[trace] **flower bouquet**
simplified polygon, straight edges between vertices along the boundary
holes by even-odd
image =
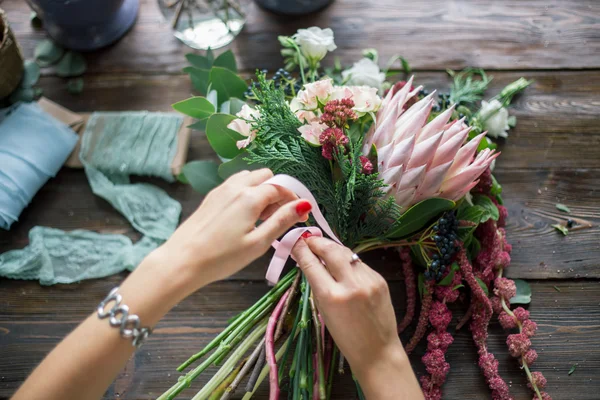
[[[490,80],[483,70],[448,71],[453,80],[449,94],[429,93],[411,79],[394,82],[385,80],[401,73],[379,69],[376,50],[366,50],[362,59],[346,70],[336,60],[334,68],[321,69],[320,63],[328,51],[336,49],[332,30],[314,27],[300,30],[292,37],[279,37],[286,66],[270,77],[267,71],[258,71],[250,87],[237,73],[235,59],[231,53],[186,56],[192,65],[186,68],[196,89],[204,94],[175,104],[174,109],[198,119],[193,128],[205,130],[209,143],[223,162],[193,161],[184,166],[180,179],[204,193],[238,170],[265,167],[294,179],[318,204],[306,226],[320,225],[327,234],[360,254],[377,248],[396,248],[406,284],[407,310],[397,329],[400,334],[416,319],[414,333],[405,346],[408,353],[426,336],[427,350],[422,359],[428,373],[420,379],[426,399],[440,399],[449,365],[444,358],[454,339],[447,329],[454,315],[447,306],[460,298],[469,304],[458,324],[469,324],[479,357],[479,363],[494,399],[511,399],[508,386],[498,373],[498,362],[486,346],[488,325],[494,313],[507,331],[507,347],[524,371],[535,399],[548,400],[543,374],[529,370],[537,355],[530,340],[537,328],[523,307],[511,308],[511,304],[528,303],[531,293],[527,284],[502,277],[510,262],[511,245],[507,241],[504,227],[508,211],[502,206],[501,187],[492,174],[494,161],[500,154],[491,138],[506,137],[508,129],[516,122],[506,111],[513,97],[531,83],[521,77],[492,98],[481,102]],[[192,399],[229,399],[248,376],[243,399],[249,399],[268,375],[271,399],[278,399],[283,389],[291,399],[329,399],[334,374],[345,364],[319,315],[307,280],[293,267],[279,280],[279,271],[268,271],[268,279],[275,285],[254,305],[231,320],[227,328],[177,369],[185,374],[158,399],[173,399],[213,363],[221,368]],[[394,57],[388,65],[400,60],[405,74],[411,69],[402,57]],[[420,314],[416,316],[417,299],[420,299]],[[357,382],[358,397],[363,395]]]

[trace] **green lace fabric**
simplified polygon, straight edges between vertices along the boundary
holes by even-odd
[[[38,280],[44,285],[75,282],[87,279],[104,277],[126,270],[133,270],[147,254],[167,240],[177,227],[181,212],[181,205],[160,188],[146,183],[130,183],[130,175],[152,176],[174,181],[171,171],[171,164],[177,149],[177,135],[184,118],[171,113],[135,112],[99,112],[91,115],[83,135],[80,157],[93,192],[106,200],[121,213],[143,237],[134,244],[127,236],[116,234],[102,234],[84,230],[66,231],[45,227],[35,226],[29,233],[30,244],[23,249],[8,251],[0,256],[0,275],[8,278]]]

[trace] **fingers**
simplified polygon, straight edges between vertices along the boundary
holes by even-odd
[[[318,297],[328,289],[335,285],[335,281],[325,267],[309,248],[306,242],[301,238],[296,244],[292,252],[293,255],[298,265],[305,275],[315,294]]]
[[[317,256],[323,260],[336,281],[342,281],[351,269],[350,262],[353,254],[351,250],[338,244],[332,240],[320,237],[312,237],[307,239],[307,243],[311,251]]]
[[[266,168],[252,171],[241,171],[235,174],[228,178],[226,182],[234,185],[247,186],[256,186],[273,177],[273,172]]]
[[[295,201],[289,202],[282,206],[270,217],[255,229],[248,234],[248,239],[254,242],[266,244],[267,247],[274,240],[281,236],[295,224],[306,219],[309,210],[302,209],[298,206],[308,202],[305,200],[297,200]]]
[[[292,191],[277,185],[261,185],[248,189],[252,195],[252,198],[254,202],[255,212],[259,213],[259,219],[264,221],[265,220],[275,213],[275,211],[285,204],[298,198]]]

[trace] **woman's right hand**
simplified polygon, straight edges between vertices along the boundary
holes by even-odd
[[[328,329],[340,350],[344,354],[368,399],[422,399],[423,395],[398,336],[396,328],[396,320],[387,283],[382,276],[360,261],[351,262],[353,251],[328,239],[313,236],[298,242],[293,253],[296,260],[311,286],[319,310]]]

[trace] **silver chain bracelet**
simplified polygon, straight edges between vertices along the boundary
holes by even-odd
[[[123,338],[132,338],[132,343],[136,348],[140,347],[148,336],[152,333],[152,329],[145,327],[140,329],[140,318],[136,315],[129,315],[129,307],[126,305],[121,305],[122,297],[118,292],[119,288],[115,287],[110,292],[105,299],[100,302],[97,308],[97,314],[100,319],[109,318],[109,322],[111,326],[120,328],[120,333]],[[113,306],[107,311],[105,311],[106,306],[113,301]]]

